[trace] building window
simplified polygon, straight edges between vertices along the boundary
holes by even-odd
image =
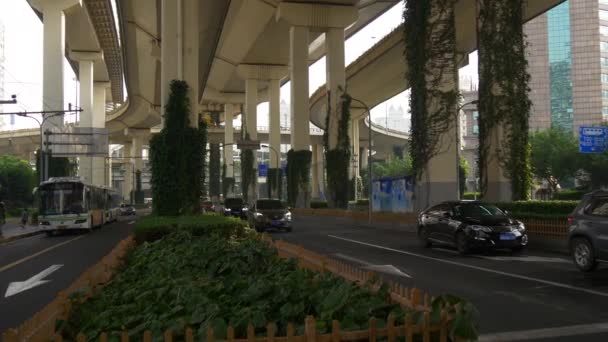
[[[602,95],[603,99],[607,99],[608,101],[608,90],[602,90]]]
[[[608,106],[603,106],[602,108],[602,112],[603,116],[608,116]]]
[[[479,133],[479,128],[478,121],[479,115],[478,111],[474,111],[473,114],[473,119],[472,134],[474,135],[478,135]]]
[[[600,26],[600,33],[601,35],[608,36],[608,27],[606,26]]]
[[[608,76],[607,74],[603,74],[602,73],[601,78],[602,83],[607,84],[608,84]]]
[[[601,60],[601,66],[607,68],[608,68],[608,58],[606,58],[602,57]]]
[[[602,52],[608,52],[608,42],[600,42],[600,47]]]
[[[608,0],[599,0],[599,4],[603,4],[608,5]]]
[[[573,127],[573,116],[572,118],[573,99],[571,71],[572,66],[571,35],[569,3],[566,1],[547,12],[549,74],[550,82],[550,109],[552,126],[559,127],[567,131],[572,131]],[[608,59],[605,66],[608,68]]]
[[[607,21],[608,21],[608,11],[604,10],[600,10],[599,12],[599,16],[600,20]]]

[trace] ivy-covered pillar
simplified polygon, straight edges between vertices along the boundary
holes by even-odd
[[[269,96],[269,145],[270,161],[267,180],[269,198],[279,198],[280,194],[280,187],[282,183],[281,156],[281,138],[280,115],[280,79],[270,79],[268,90]]]
[[[229,197],[234,195],[234,157],[233,150],[234,138],[233,121],[235,109],[233,104],[224,104],[224,120],[225,124],[224,129],[224,142],[223,151],[224,155],[223,172],[223,177],[222,181],[224,198]]]
[[[405,53],[408,70],[407,79],[411,89],[410,109],[412,114],[411,147],[413,170],[416,177],[415,206],[418,210],[442,201],[458,199],[458,157],[457,107],[459,99],[454,7],[456,0],[430,0],[426,1],[407,1],[404,15],[405,23]]]
[[[524,0],[477,0],[478,12],[479,82],[479,164],[480,184],[483,198],[489,201],[528,200],[531,182],[530,169],[530,151],[528,138],[529,130],[528,121],[531,104],[529,97],[527,62],[525,54],[525,40],[523,32],[523,12]]]

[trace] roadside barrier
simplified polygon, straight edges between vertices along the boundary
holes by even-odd
[[[537,236],[553,238],[567,237],[569,226],[566,219],[520,219],[524,223],[528,233]],[[368,212],[343,210],[339,209],[293,209],[294,216],[305,216],[328,217],[351,219],[358,221],[368,221]],[[417,223],[418,213],[400,213],[374,212],[372,215],[372,223],[384,223],[407,224],[415,225]]]
[[[297,335],[293,324],[288,324],[286,336],[276,336],[277,328],[272,322],[266,326],[266,337],[261,337],[250,324],[247,329],[247,338],[235,339],[235,329],[229,326],[225,332],[226,339],[215,339],[216,334],[211,327],[205,331],[206,341],[223,340],[238,342],[298,342],[376,340],[383,337],[390,341],[396,341],[398,337],[405,337],[407,341],[412,341],[415,335],[421,336],[423,342],[438,341],[442,342],[455,341],[465,341],[457,337],[449,337],[452,320],[448,306],[442,307],[438,317],[431,318],[431,304],[434,298],[416,288],[408,288],[394,282],[387,282],[391,301],[407,308],[413,309],[421,313],[421,317],[414,317],[410,312],[402,318],[403,324],[397,324],[397,316],[387,316],[386,325],[379,327],[375,318],[370,318],[368,329],[352,331],[342,330],[338,321],[332,321],[331,333],[321,334],[316,331],[316,319],[312,316],[308,316],[305,321],[305,330],[303,335]],[[63,342],[62,336],[55,331],[55,321],[68,319],[71,309],[70,294],[79,291],[86,291],[81,300],[85,301],[98,293],[113,277],[116,269],[123,265],[126,254],[135,244],[133,237],[129,237],[118,244],[106,257],[83,273],[67,290],[61,292],[56,299],[27,321],[15,329],[10,329],[3,334],[3,340],[7,342],[28,341],[48,341]],[[279,240],[273,241],[269,235],[263,234],[260,239],[275,247],[280,258],[297,259],[299,267],[319,272],[332,272],[348,281],[360,284],[371,283],[371,290],[375,292],[379,290],[382,282],[374,272],[362,270],[356,267],[324,256],[308,250],[300,246]],[[185,342],[195,342],[196,331],[189,328],[184,333]],[[147,331],[143,333],[143,342],[158,341],[160,336],[153,336],[152,332]],[[172,330],[166,330],[162,337],[163,342],[171,342],[175,339]],[[124,331],[119,334],[122,342],[131,341],[128,332]],[[76,337],[77,342],[90,341],[82,332]],[[103,332],[98,339],[102,342],[107,342],[110,336]],[[459,313],[460,307],[451,308]]]

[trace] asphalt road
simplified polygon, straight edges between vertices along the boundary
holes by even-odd
[[[594,273],[582,273],[577,270],[567,255],[528,250],[518,255],[500,251],[479,255],[461,256],[454,250],[447,248],[422,248],[415,235],[401,229],[379,228],[372,229],[327,218],[298,217],[294,221],[294,231],[290,233],[274,233],[273,237],[299,244],[312,250],[364,267],[392,265],[399,271],[391,272],[392,267],[383,267],[390,272],[384,276],[398,281],[409,287],[417,287],[433,295],[448,293],[462,297],[474,303],[480,312],[481,333],[485,341],[514,340],[553,341],[608,341],[608,266],[601,267]]]
[[[39,235],[19,240],[0,246],[0,332],[18,325],[37,312],[54,299],[57,293],[68,287],[78,276],[112,250],[115,245],[131,233],[135,219],[124,217],[119,222],[107,225],[88,234],[73,233],[60,236],[50,237]],[[23,282],[50,268],[54,271],[41,279],[47,282],[7,297],[6,296],[10,283],[17,282]]]

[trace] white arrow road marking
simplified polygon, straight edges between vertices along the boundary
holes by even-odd
[[[50,282],[50,280],[44,280],[45,277],[56,271],[64,265],[53,265],[34,276],[25,281],[21,282],[14,282],[10,283],[7,289],[5,294],[5,298],[33,288],[40,285]]]
[[[357,263],[358,263],[364,266],[363,269],[394,275],[399,276],[403,276],[409,278],[413,277],[402,271],[396,267],[392,265],[374,265],[370,263],[363,260],[352,257],[339,253],[332,254],[339,258]]]

